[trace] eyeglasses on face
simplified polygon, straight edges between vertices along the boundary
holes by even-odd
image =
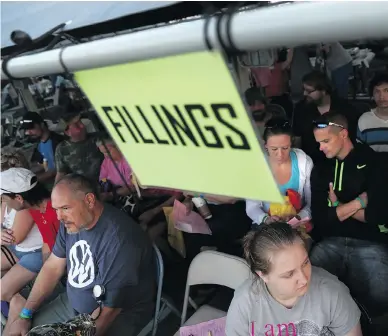
[[[309,94],[311,94],[315,92],[316,90],[317,92],[317,89],[309,90],[305,88],[303,89],[304,93]]]

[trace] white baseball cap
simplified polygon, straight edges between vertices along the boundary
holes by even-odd
[[[36,186],[38,182],[35,174],[31,171],[27,169],[23,168],[11,168],[7,170],[0,173],[0,195],[4,194],[11,193],[19,194],[30,190]]]

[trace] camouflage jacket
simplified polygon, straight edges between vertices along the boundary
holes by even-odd
[[[98,182],[100,169],[104,157],[97,147],[94,138],[90,137],[84,141],[75,143],[68,140],[61,142],[57,147],[55,153],[55,159],[57,171],[61,173],[77,173],[87,177],[94,181]]]

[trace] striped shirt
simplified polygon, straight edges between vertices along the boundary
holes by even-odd
[[[372,109],[371,111],[363,114],[360,118],[358,122],[357,136],[357,140],[368,145],[377,152],[388,152],[388,121],[381,118],[376,115],[376,110]]]

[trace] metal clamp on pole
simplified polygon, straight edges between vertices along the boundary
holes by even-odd
[[[202,5],[204,8],[204,42],[208,50],[213,50],[214,46],[210,44],[209,33],[209,25],[212,17],[216,16],[216,35],[221,48],[227,56],[231,56],[238,55],[244,52],[237,48],[231,36],[231,20],[233,16],[246,2],[240,2],[229,7],[225,10],[218,12],[216,8],[210,3],[203,1]],[[224,20],[226,20],[225,27],[225,34],[222,33],[222,24]],[[224,35],[226,35],[226,42],[224,39]]]

